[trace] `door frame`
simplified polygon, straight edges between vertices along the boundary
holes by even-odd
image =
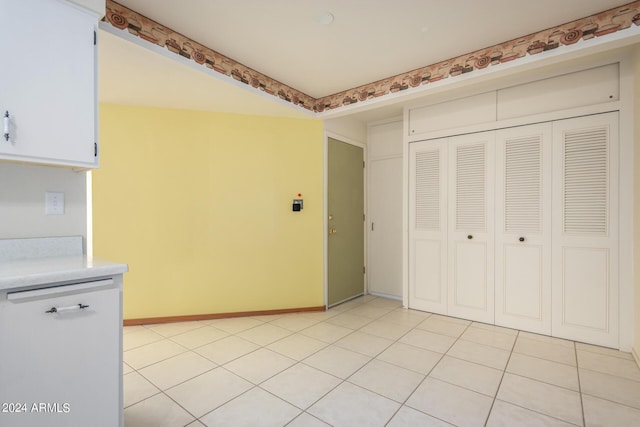
[[[323,275],[324,297],[324,305],[327,309],[328,301],[328,213],[328,139],[331,138],[347,144],[356,146],[363,149],[363,162],[365,162],[363,169],[364,212],[366,219],[367,213],[367,189],[366,170],[367,149],[366,144],[330,131],[325,131],[323,138]],[[367,295],[367,278],[366,274],[367,258],[367,244],[366,221],[363,221],[363,229],[364,233],[363,238],[365,273],[363,279],[363,292]]]

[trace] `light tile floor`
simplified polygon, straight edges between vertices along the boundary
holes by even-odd
[[[253,427],[284,426],[296,427],[427,426],[640,426],[640,370],[629,353],[402,308],[399,301],[369,296],[364,296],[324,312],[239,318],[130,327],[124,328],[124,398],[126,427],[149,426],[249,426]]]

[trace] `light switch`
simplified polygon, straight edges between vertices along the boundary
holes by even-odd
[[[64,215],[64,193],[58,192],[45,192],[45,215]]]

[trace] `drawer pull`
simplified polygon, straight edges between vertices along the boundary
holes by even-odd
[[[79,304],[74,305],[65,307],[54,307],[44,312],[47,313],[59,313],[73,311],[81,310],[89,307],[89,305]]]

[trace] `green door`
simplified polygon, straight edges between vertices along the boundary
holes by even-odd
[[[363,148],[344,143],[329,137],[328,142],[328,292],[328,305],[331,306],[363,294],[364,290],[364,203]]]

